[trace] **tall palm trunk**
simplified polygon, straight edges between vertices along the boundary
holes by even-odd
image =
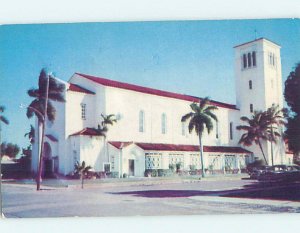
[[[44,142],[45,132],[45,128],[47,112],[48,102],[49,84],[49,76],[47,79],[46,90],[45,101],[44,116],[42,124],[42,135],[41,144],[40,157],[38,170],[37,185],[37,190],[40,190],[40,186],[42,173],[43,159]]]
[[[84,182],[84,175],[82,171],[81,173],[81,187],[83,190]]]
[[[205,176],[204,164],[203,157],[203,150],[202,137],[202,133],[199,133],[199,143],[200,155],[201,163],[202,175],[203,179]]]
[[[266,163],[267,166],[268,164],[268,163],[265,156],[261,143],[259,139],[258,138],[258,143],[262,153],[265,161]]]
[[[45,128],[45,122],[43,122],[42,125],[42,130],[41,143],[39,157],[38,172],[36,180],[37,182],[37,190],[40,190],[40,185],[42,178],[43,161],[44,145],[44,138],[45,132],[44,134]]]

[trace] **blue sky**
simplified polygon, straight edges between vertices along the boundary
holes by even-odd
[[[16,143],[23,147],[28,146],[28,140],[23,137],[28,130],[32,121],[26,118],[25,110],[19,108],[20,103],[28,105],[31,101],[26,92],[29,88],[37,86],[38,76],[41,68],[46,67],[51,71],[55,72],[58,78],[67,81],[74,72],[80,72],[150,87],[203,97],[208,96],[215,100],[235,104],[234,60],[233,46],[255,39],[255,29],[258,37],[265,37],[281,45],[282,69],[284,81],[289,73],[300,60],[300,25],[299,20],[285,19],[271,20],[249,20],[187,21],[99,23],[55,24],[17,25],[0,26],[0,104],[6,106],[5,116],[10,120],[10,126],[3,126],[3,141]]]

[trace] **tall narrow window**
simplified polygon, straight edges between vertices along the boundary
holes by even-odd
[[[230,134],[230,138],[232,141],[233,137],[233,124],[234,123],[230,122],[230,127],[229,125],[230,130],[229,128]]]
[[[143,110],[142,109],[139,113],[139,132],[144,132],[145,130],[145,114]]]
[[[243,54],[243,68],[247,68],[247,58],[246,54]]]
[[[167,122],[166,115],[164,112],[161,117],[161,130],[162,134],[166,134],[167,130]]]
[[[251,53],[248,53],[248,67],[251,67],[252,66],[251,61]]]
[[[254,50],[252,53],[252,60],[253,66],[256,66],[256,53]]]
[[[250,80],[249,83],[249,89],[252,90],[252,80]]]
[[[216,139],[220,138],[219,137],[219,124],[217,120],[216,122]]]
[[[81,104],[81,116],[82,120],[86,120],[86,104]]]
[[[250,112],[253,113],[253,104],[250,104]]]
[[[182,136],[185,136],[186,134],[186,123],[184,122],[183,121],[181,125],[182,129]]]

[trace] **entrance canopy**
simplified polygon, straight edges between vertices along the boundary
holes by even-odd
[[[132,144],[134,144],[146,151],[180,151],[195,152],[199,152],[199,146],[193,145],[168,144],[152,143],[127,142],[113,141],[109,141],[109,143],[118,149],[120,149]],[[248,154],[252,154],[252,152],[240,147],[215,146],[204,146],[203,148],[204,152],[228,153]]]

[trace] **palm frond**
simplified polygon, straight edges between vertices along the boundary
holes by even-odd
[[[0,111],[2,114],[5,110],[5,107],[1,105],[0,106]]]
[[[38,89],[37,89],[32,88],[27,91],[27,92],[29,96],[35,98],[39,98],[40,97],[40,93]]]
[[[0,121],[1,121],[6,124],[8,125],[9,123],[8,119],[5,117],[0,115]]]
[[[186,121],[192,117],[193,117],[194,113],[192,112],[189,113],[185,115],[181,118],[181,122],[185,122]]]
[[[204,109],[205,106],[209,104],[210,100],[209,97],[207,97],[203,98],[200,102],[199,107],[200,109]]]
[[[205,114],[207,115],[217,122],[218,122],[218,120],[217,116],[213,113],[209,111],[205,110],[204,113]]]
[[[53,122],[55,120],[56,114],[56,110],[51,102],[52,101],[48,101],[47,108],[47,117],[50,122]]]

